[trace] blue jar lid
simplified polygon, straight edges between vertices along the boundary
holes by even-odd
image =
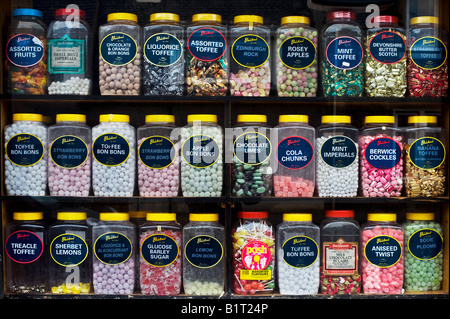
[[[25,8],[20,8],[18,9],[14,9],[13,12],[13,16],[36,16],[40,18],[43,18],[43,12],[39,10],[35,9]]]

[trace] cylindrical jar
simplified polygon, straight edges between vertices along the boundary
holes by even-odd
[[[140,27],[137,23],[137,18],[136,14],[118,12],[108,14],[106,24],[100,26],[99,31],[99,85],[101,95],[139,95],[140,91],[141,74],[141,32]]]
[[[5,162],[4,171],[6,191],[8,195],[42,196],[46,194],[47,183],[47,162],[48,156],[47,151],[47,128],[43,123],[43,117],[41,114],[29,113],[15,113],[12,118],[13,123],[5,127],[4,135],[5,147]]]
[[[95,196],[122,197],[126,196],[131,197],[133,194],[135,183],[136,157],[136,135],[134,127],[129,124],[130,119],[129,115],[117,114],[103,114],[99,116],[99,124],[92,128],[92,152],[93,156],[92,171],[92,181],[93,191]]]
[[[212,295],[219,296],[224,292],[225,278],[225,262],[226,258],[225,253],[225,235],[224,228],[219,222],[219,218],[218,214],[210,213],[191,213],[189,216],[189,223],[184,226],[183,231],[184,259],[183,257],[183,285],[185,294],[190,295]]]
[[[283,222],[277,226],[277,256],[278,278],[278,284],[281,295],[296,295],[317,294],[319,290],[320,278],[320,251],[319,247],[320,241],[320,228],[312,222],[312,214],[298,213],[283,214]]]
[[[182,277],[182,261],[183,257],[182,248],[182,226],[177,222],[175,213],[147,213],[147,221],[139,227],[140,259],[140,283],[141,293],[147,295],[176,295],[180,293]]]
[[[310,18],[303,16],[286,16],[281,19],[281,26],[277,29],[276,36],[276,41],[277,57],[276,64],[277,94],[281,97],[316,97],[318,88],[318,30],[310,26]]]
[[[365,116],[365,125],[361,130],[359,141],[360,157],[360,179],[362,191],[364,197],[387,197],[400,196],[403,182],[402,135],[401,131],[396,125],[395,116]]]
[[[274,270],[275,262],[275,230],[268,220],[268,212],[238,212],[239,219],[232,229],[232,243],[233,253],[232,268],[233,266],[232,286],[233,292],[240,295],[271,293],[275,287],[275,274]]]

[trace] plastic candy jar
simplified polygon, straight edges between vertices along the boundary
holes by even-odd
[[[93,156],[92,173],[92,181],[93,191],[95,196],[105,196],[116,197],[133,196],[135,183],[136,147],[136,135],[134,127],[129,124],[130,119],[129,115],[115,114],[103,114],[99,116],[99,124],[92,128],[92,152]]]
[[[171,13],[154,13],[150,15],[150,23],[143,28],[144,43],[143,48],[143,91],[145,96],[162,95],[183,95],[184,85],[184,29],[180,24],[179,15]]]
[[[86,221],[88,215],[84,212],[57,212],[57,221],[49,226],[49,239],[50,245],[49,249],[51,258],[50,263],[50,284],[52,293],[59,294],[71,294],[90,293],[92,273],[91,266],[92,261],[89,255],[91,247],[91,230]]]
[[[404,28],[397,26],[398,18],[394,16],[375,16],[373,20],[375,24],[379,23],[379,27],[371,28],[367,29],[366,44],[365,73],[365,87],[367,95],[373,97],[402,97],[405,95],[407,86],[406,75],[406,64],[407,60],[406,49],[406,38]]]
[[[277,58],[276,62],[277,82],[277,92],[279,97],[313,97],[317,95],[318,79],[318,56],[317,52],[318,44],[318,33],[316,29],[310,26],[310,18],[303,16],[286,16],[281,19],[281,26],[277,29],[276,36],[276,40]]]
[[[402,146],[402,139],[401,130],[395,126],[395,116],[365,116],[365,125],[361,130],[359,143],[360,153],[360,178],[362,191],[364,197],[385,197],[400,196],[402,187],[403,171]]]
[[[359,257],[360,229],[358,222],[354,218],[354,210],[326,210],[325,217],[320,225],[321,247],[321,281],[320,290],[322,294],[360,294],[361,282]]]
[[[224,228],[219,222],[219,218],[218,214],[210,213],[191,213],[189,216],[189,223],[184,226],[183,231],[184,254],[183,265],[183,286],[186,295],[220,295],[224,292],[225,276],[225,235]]]
[[[273,178],[274,180],[274,189],[276,197],[312,197],[314,192],[315,180],[315,162],[314,158],[315,129],[308,124],[309,117],[306,115],[279,115],[279,125],[275,127],[277,138],[276,155],[278,162],[278,166]]]
[[[232,181],[232,194],[239,197],[252,196],[270,196],[272,191],[272,174],[273,170],[271,166],[272,145],[270,139],[270,129],[267,123],[267,116],[256,114],[241,114],[237,116],[237,123],[233,129],[233,136],[234,140],[233,144]]]
[[[404,235],[402,226],[396,222],[396,213],[368,213],[367,222],[361,226],[361,270],[363,285],[363,292],[369,294],[402,294],[404,264],[403,259]]]
[[[13,212],[13,221],[7,224],[5,228],[5,256],[4,260],[5,270],[5,285],[6,291],[13,293],[42,293],[47,292],[48,286],[47,224],[43,221],[43,212]]]
[[[408,91],[411,96],[420,97],[428,96],[433,97],[447,96],[448,82],[447,42],[443,42],[443,36],[442,31],[439,27],[439,18],[431,16],[420,16],[410,19],[410,25],[408,37]]]
[[[277,260],[279,288],[281,295],[294,295],[317,294],[319,289],[320,277],[320,252],[319,248],[320,238],[320,228],[312,222],[312,214],[298,213],[283,214],[283,222],[277,226]]]
[[[101,95],[139,95],[141,78],[141,32],[140,27],[137,23],[137,16],[133,13],[108,13],[106,24],[100,26],[99,31],[99,83]]]
[[[407,213],[406,220],[403,224],[405,235],[405,242],[407,249],[405,249],[405,269],[404,273],[405,279],[405,291],[433,291],[441,289],[443,277],[443,227],[436,221],[434,213]]]
[[[132,294],[134,290],[135,276],[136,226],[129,221],[129,214],[120,212],[102,212],[100,215],[100,221],[92,227],[93,243],[93,280],[94,292],[97,294]]]
[[[6,191],[8,195],[42,196],[45,195],[47,184],[47,128],[43,123],[43,117],[41,114],[27,113],[15,113],[12,118],[13,123],[5,127],[4,135],[5,147],[5,163],[4,170]]]
[[[364,88],[363,48],[361,44],[363,35],[361,27],[357,24],[355,14],[348,11],[337,11],[335,12],[329,12],[326,17],[327,24],[323,30],[321,50],[322,63],[321,68],[323,92],[324,96],[362,96]]]
[[[275,230],[268,220],[268,212],[238,212],[238,222],[233,226],[232,233],[233,260],[232,263],[233,270],[232,285],[234,293],[243,295],[259,293],[271,293],[275,286],[275,275],[274,271],[275,261]]]
[[[138,183],[140,196],[145,197],[156,197],[177,196],[180,182],[179,135],[174,133],[178,131],[175,125],[175,119],[173,115],[159,114],[154,114],[145,116],[145,124],[137,129],[138,149]]]
[[[241,96],[264,97],[269,96],[271,83],[270,42],[270,29],[263,25],[263,17],[254,15],[240,15],[234,17],[234,25],[230,27],[230,50],[231,54],[229,83],[231,96]]]
[[[49,153],[48,170],[48,183],[49,191],[51,196],[88,196],[89,194],[91,179],[91,130],[86,124],[86,116],[82,114],[57,114],[56,119],[56,123],[48,128]]]
[[[140,259],[140,286],[142,294],[149,295],[175,295],[180,293],[181,286],[182,266],[182,226],[176,222],[176,213],[147,213],[147,221],[139,227]]]
[[[49,84],[48,91],[49,94],[63,94],[86,95],[90,94],[92,86],[92,76],[91,72],[92,66],[91,48],[92,42],[90,38],[90,28],[85,20],[85,11],[77,9],[62,8],[57,10],[55,14],[55,20],[50,23],[48,30],[48,80]]]
[[[25,94],[42,95],[46,93],[47,83],[47,28],[43,21],[43,12],[35,9],[22,8],[13,10],[11,24],[9,30],[8,41],[6,45],[6,84],[7,92],[13,94]]]
[[[217,116],[213,114],[192,114],[187,117],[188,124],[181,128],[181,185],[183,196],[189,196],[216,197],[221,196],[223,180],[223,130],[217,123]]]
[[[228,88],[228,67],[227,30],[226,26],[222,25],[222,18],[219,14],[201,13],[192,16],[192,24],[187,27],[187,33],[186,82],[188,95],[207,96],[225,96]]]
[[[446,168],[445,158],[446,156],[446,150],[444,144],[444,137],[442,129],[437,126],[437,117],[433,116],[410,116],[408,119],[408,127],[404,130],[405,137],[403,146],[405,151],[405,185],[406,195],[410,197],[418,197],[423,196],[428,197],[443,196],[445,192]]]
[[[321,124],[316,131],[316,175],[317,193],[319,197],[353,197],[357,196],[358,186],[359,157],[358,147],[359,133],[357,128],[351,125],[351,117],[344,115],[324,115],[321,119]]]

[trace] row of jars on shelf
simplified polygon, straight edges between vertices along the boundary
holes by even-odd
[[[222,195],[223,187],[224,163],[231,163],[231,195],[239,197],[275,196],[286,197],[356,197],[360,188],[363,197],[401,197],[403,188],[407,197],[437,197],[445,194],[446,152],[442,131],[435,116],[408,116],[408,128],[398,128],[395,116],[365,116],[365,126],[359,129],[351,125],[351,117],[347,115],[322,115],[322,124],[316,129],[308,124],[308,115],[279,115],[279,125],[271,129],[267,124],[267,116],[259,114],[239,114],[235,127],[223,129],[218,123],[216,114],[188,114],[186,126],[176,128],[174,115],[160,114],[146,115],[144,125],[136,129],[130,123],[130,116],[121,114],[104,114],[99,117],[99,124],[91,128],[86,123],[86,116],[82,114],[56,114],[56,123],[48,127],[42,123],[43,115],[31,113],[14,113],[12,124],[5,126],[5,182],[7,195],[44,196],[47,188],[51,196],[88,196],[92,185],[94,196],[134,196],[136,178],[140,197],[165,197],[178,196],[180,187],[184,196],[216,197]]]
[[[178,15],[170,13],[152,13],[150,23],[141,30],[135,14],[122,12],[108,14],[107,23],[99,27],[99,74],[98,85],[102,95],[154,95],[237,96],[266,97],[270,94],[272,80],[276,82],[277,95],[281,97],[313,97],[319,95],[319,67],[321,77],[322,95],[328,96],[369,96],[376,97],[431,96],[436,97],[447,96],[448,82],[446,45],[439,30],[439,18],[429,16],[411,18],[408,37],[395,16],[376,16],[373,20],[374,28],[369,28],[364,36],[363,27],[356,22],[355,13],[346,10],[327,13],[327,22],[321,34],[310,24],[310,18],[303,16],[283,16],[272,46],[270,28],[264,25],[263,18],[255,15],[241,15],[234,17],[234,24],[227,28],[219,14],[193,14],[191,26],[182,26]],[[90,94],[94,80],[91,73],[93,59],[91,32],[85,20],[84,10],[56,9],[55,19],[47,29],[42,20],[43,12],[33,9],[14,9],[7,49],[7,90],[16,94],[46,94],[48,85],[48,94]]]
[[[277,286],[281,295],[336,294],[400,294],[404,292],[419,292],[440,290],[443,278],[443,229],[432,212],[408,213],[402,225],[398,223],[396,213],[368,213],[366,222],[360,227],[351,209],[326,211],[320,226],[312,223],[312,213],[284,213],[282,222],[275,228],[268,220],[269,213],[264,211],[240,212],[230,234],[226,234],[217,213],[197,213],[189,215],[189,222],[183,226],[177,222],[175,213],[147,213],[131,222],[128,212],[101,212],[98,219],[88,218],[85,212],[57,212],[57,220],[48,226],[41,212],[14,212],[12,221],[6,226],[5,257],[5,273],[6,291],[10,293],[111,294],[177,295],[183,291],[187,295],[222,295],[225,289],[226,275],[226,241],[232,241],[232,292],[238,294],[274,293]]]

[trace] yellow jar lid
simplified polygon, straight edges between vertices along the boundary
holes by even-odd
[[[247,23],[245,22],[251,23],[249,22],[263,24],[263,17],[256,15],[239,15],[234,17],[234,22],[235,24],[240,23]]]
[[[309,25],[310,23],[310,18],[305,16],[286,16],[281,19],[281,25],[292,23],[301,23]]]
[[[131,211],[129,212],[130,218],[146,218],[146,216],[148,212],[149,211]]]
[[[16,220],[24,220],[22,221],[31,220],[39,220],[43,219],[43,213],[41,212],[14,212],[13,215],[13,219]]]
[[[37,121],[42,122],[43,120],[43,115],[39,114],[31,113],[14,113],[13,116],[13,121]]]
[[[108,14],[107,19],[107,21],[122,20],[128,20],[136,22],[138,21],[137,15],[131,13],[127,13],[120,12],[116,13],[112,13]]]
[[[176,214],[174,213],[153,212],[151,213],[147,213],[146,218],[146,220],[153,221],[176,221]]]
[[[127,122],[127,124],[130,120],[130,119],[129,115],[117,114],[103,114],[99,116],[99,121],[102,122]]]
[[[56,117],[56,122],[63,122],[67,121],[76,122],[86,122],[86,115],[82,114],[57,114]]]
[[[415,17],[410,19],[410,25],[412,25],[422,23],[426,23],[439,24],[439,19],[438,17],[430,16],[418,16],[420,17]]]
[[[191,123],[195,121],[210,122],[217,122],[217,115],[213,114],[189,114],[187,118],[188,123]]]
[[[175,118],[174,115],[158,114],[152,114],[150,115],[146,115],[145,120],[146,123],[161,122],[166,122],[173,123],[175,122]]]
[[[267,121],[267,117],[266,115],[254,114],[241,114],[237,116],[237,122],[261,122],[266,123]]]
[[[209,222],[218,221],[219,219],[219,215],[216,213],[193,213],[189,214],[189,220],[192,221],[202,221]]]
[[[410,220],[434,220],[435,216],[434,213],[407,213],[406,216],[407,219]]]
[[[378,221],[383,222],[396,221],[396,214],[394,213],[369,213],[367,219],[369,221]]]
[[[395,122],[395,117],[393,116],[366,116],[365,119],[365,123],[377,123],[394,124]]]
[[[100,213],[100,220],[105,221],[125,221],[129,220],[129,215],[128,213],[114,212],[102,212],[104,213]]]
[[[307,123],[308,123],[309,119],[308,115],[302,115],[290,114],[288,115],[280,115],[279,118],[279,122],[281,123],[288,122]]]
[[[70,221],[77,220],[86,220],[87,216],[88,215],[84,212],[58,212],[57,215],[57,219],[60,220],[72,220]]]
[[[408,124],[429,123],[434,124],[438,123],[437,122],[437,117],[435,116],[411,116],[409,117],[408,118]]]
[[[199,13],[201,14],[196,14],[192,16],[192,22],[203,21],[213,21],[221,23],[222,19],[221,15],[209,13]]]
[[[321,117],[321,123],[347,123],[347,124],[351,123],[351,117],[346,115],[325,115]]]
[[[312,214],[308,213],[287,213],[283,214],[283,221],[312,221]]]
[[[170,13],[154,13],[150,15],[150,21],[166,20],[178,22],[180,21],[179,15],[178,14]]]

